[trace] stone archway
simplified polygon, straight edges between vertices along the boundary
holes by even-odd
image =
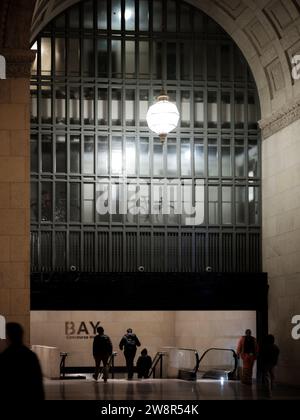
[[[282,381],[299,384],[300,372],[300,342],[292,342],[290,331],[292,316],[300,312],[300,277],[299,273],[300,249],[300,145],[298,139],[300,128],[300,82],[292,79],[291,70],[291,57],[300,52],[300,0],[273,0],[262,2],[254,0],[187,0],[217,21],[232,37],[243,52],[252,69],[258,87],[262,109],[263,155],[263,248],[264,270],[270,273],[270,328],[279,338],[283,361],[279,376]],[[29,48],[31,37],[46,23],[77,0],[63,0],[59,2],[52,0],[2,0],[0,7],[0,52],[7,60],[8,81],[0,81],[0,192],[1,196],[0,213],[0,312],[8,318],[21,321],[29,331],[29,136],[29,77],[33,54]]]
[[[300,84],[293,81],[291,74],[291,57],[300,50],[300,34],[298,28],[300,16],[300,2],[296,0],[285,1],[281,0],[270,1],[266,4],[260,4],[254,1],[242,0],[186,0],[191,4],[200,9],[220,24],[226,32],[230,34],[242,51],[253,72],[259,92],[262,112],[262,120],[261,124],[265,138],[279,129],[278,125],[272,123],[278,120],[279,115],[271,116],[277,111],[286,115],[291,111],[295,115],[295,100],[300,90]],[[32,37],[33,39],[43,26],[68,7],[81,0],[64,0],[58,3],[53,0],[37,0],[32,22]],[[293,115],[288,115],[288,122],[293,119]],[[285,108],[281,109],[284,102]]]

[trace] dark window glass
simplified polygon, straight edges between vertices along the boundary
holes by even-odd
[[[121,41],[113,40],[111,45],[112,49],[111,57],[112,75],[113,78],[118,78],[122,77],[122,53],[121,55],[122,50],[122,46]]]
[[[122,93],[120,89],[113,89],[112,92],[111,114],[112,118],[112,125],[116,126],[120,126],[122,123]]]
[[[41,72],[43,76],[49,76],[51,75],[52,65],[52,50],[51,52],[52,47],[52,43],[51,38],[42,38],[41,41]]]
[[[98,16],[97,25],[97,26],[99,30],[106,30],[107,28],[107,0],[98,0],[98,13],[97,18]]]
[[[222,140],[222,176],[225,177],[231,177],[232,175],[232,163],[231,148],[231,144],[230,140]]]
[[[91,39],[85,39],[84,41],[83,54],[83,68],[84,76],[88,77],[92,77],[95,73],[95,62],[94,45],[94,41]]]
[[[149,78],[150,74],[149,52],[149,42],[147,41],[142,41],[140,42],[139,43],[139,77],[142,78]]]
[[[167,79],[170,80],[176,79],[176,70],[177,62],[176,47],[176,43],[167,43]]]
[[[70,139],[70,170],[72,173],[79,174],[81,171],[81,143],[80,136],[71,136]]]
[[[229,92],[227,93],[222,93],[222,102],[221,106],[222,118],[222,128],[224,128],[229,129],[231,126],[232,116],[231,97],[231,96]]]
[[[161,79],[162,77],[162,43],[160,42],[154,42],[153,45],[153,65],[152,63],[153,69],[153,78],[156,79]]]
[[[94,123],[94,105],[95,107],[94,98],[94,88],[85,88],[84,91],[83,108],[84,124],[89,125],[93,125]]]
[[[69,14],[69,22],[70,28],[75,29],[79,28],[79,9],[78,5],[70,9]]]
[[[108,75],[108,58],[107,41],[103,39],[98,39],[97,42],[97,47],[98,67],[98,77],[103,78],[107,77]]]
[[[235,198],[236,218],[236,223],[239,224],[246,224],[246,188],[244,187],[236,187],[235,192]]]
[[[195,139],[194,146],[194,155],[195,175],[197,177],[204,177],[205,175],[205,155],[204,144],[203,140],[199,139]]]
[[[83,4],[84,12],[84,28],[87,29],[93,29],[94,25],[94,18],[93,1],[90,1],[86,2],[86,0]]]
[[[65,124],[66,122],[66,93],[65,86],[61,87],[57,87],[55,95],[55,112],[56,124]]]
[[[109,175],[109,162],[110,158],[109,153],[109,141],[107,136],[99,136],[98,139],[98,174],[101,175]]]
[[[111,19],[111,26],[112,30],[121,30],[121,1],[119,0],[111,0],[111,14],[112,12]]]
[[[52,183],[48,182],[43,182],[41,186],[42,186],[41,210],[41,212],[42,222],[51,222],[53,219],[53,198]]]
[[[232,224],[232,188],[230,187],[223,187],[222,190],[222,223],[225,225]]]
[[[50,135],[43,135],[42,138],[42,170],[43,172],[52,173],[53,171],[53,147],[52,136]]]
[[[38,209],[38,195],[39,197],[38,190],[38,186],[39,186],[37,182],[32,182],[31,185],[31,203],[30,208],[31,218],[31,222],[38,222],[38,216],[39,218]]]
[[[221,74],[222,80],[226,81],[231,79],[231,66],[232,68],[231,59],[231,49],[230,45],[221,45]]]
[[[35,123],[35,125],[38,121],[38,93],[37,86],[31,86],[31,92],[30,90],[31,96],[31,123]]]
[[[38,164],[38,159],[39,154],[38,152],[39,148],[38,137],[37,135],[31,135],[31,140],[30,144],[31,148],[31,172],[37,173],[39,165]]]
[[[56,138],[56,172],[59,173],[65,173],[67,170],[67,150],[66,137],[63,135],[57,135]]]
[[[98,124],[101,125],[108,125],[108,93],[107,89],[98,89],[98,105],[97,103],[98,111]]]
[[[133,41],[126,41],[125,46],[126,68],[125,66],[126,73],[126,77],[133,78],[131,77],[135,77],[136,72],[135,65],[136,60],[135,57],[135,42]]]
[[[75,87],[71,87],[70,90],[69,111],[70,124],[80,124],[80,89]]]
[[[57,38],[55,41],[55,70],[57,75],[63,75],[65,72],[66,63],[66,59],[65,55],[66,51],[65,39],[63,38]]]
[[[95,219],[95,188],[94,184],[84,184],[84,202],[83,215],[83,219],[84,223],[94,223]]]
[[[147,123],[146,118],[149,107],[149,91],[147,90],[142,90],[140,91],[139,108],[139,116],[140,126],[147,126]]]
[[[246,160],[245,155],[245,148],[244,141],[242,140],[236,140],[235,149],[235,173],[237,177],[245,177],[246,173],[245,164]]]
[[[80,69],[80,46],[79,39],[74,39],[70,38],[69,41],[69,47],[68,52],[69,50],[68,57],[68,73],[71,75],[75,75],[75,76],[79,75]]]
[[[208,80],[217,80],[217,73],[218,69],[217,64],[217,53],[218,47],[217,49],[217,44],[213,43],[208,43],[207,46],[207,76]]]
[[[153,20],[153,30],[157,32],[163,31],[162,30],[162,0],[153,0],[153,16],[155,17]]]
[[[147,0],[140,0],[138,1],[139,7],[139,30],[142,31],[148,31],[149,29],[149,1]]]
[[[92,136],[85,136],[84,143],[84,166],[83,170],[85,174],[92,174],[94,173],[95,163],[95,150],[94,137]]]
[[[80,222],[81,218],[81,203],[80,184],[78,183],[71,183],[70,186],[70,221],[73,222]]]
[[[34,233],[32,246],[35,270],[64,270],[67,262],[80,268],[83,257],[85,270],[135,271],[141,263],[150,271],[180,270],[185,271],[204,270],[208,260],[215,268],[230,271],[234,261],[242,259],[236,253],[236,244],[243,249],[244,260],[238,261],[239,267],[253,267],[259,271],[258,255],[252,253],[254,242],[248,243],[247,228],[251,226],[251,238],[259,240],[261,193],[260,168],[261,160],[257,121],[259,117],[258,97],[250,69],[242,55],[231,39],[215,22],[190,3],[177,0],[87,0],[79,3],[56,18],[42,30],[33,47],[38,52],[32,72],[31,99],[31,165],[32,181],[31,217]],[[167,90],[171,102],[176,103],[180,113],[179,127],[168,135],[164,142],[147,128],[146,113],[161,91],[161,86]],[[202,226],[201,231],[192,232],[192,226]],[[114,215],[107,212],[108,204]],[[102,224],[99,231],[94,223]],[[236,225],[240,228],[236,239]]]
[[[125,29],[128,31],[134,31],[135,29],[135,0],[125,0]]]
[[[66,222],[67,216],[67,184],[64,182],[57,182],[55,186],[55,194],[56,198],[55,203],[55,222],[58,223],[62,223]]]
[[[218,122],[218,109],[217,96],[217,92],[208,92],[208,97],[207,112],[208,128],[217,128]]]
[[[191,32],[191,21],[190,6],[184,3],[181,3],[180,6],[180,30],[183,32]]]
[[[189,45],[186,43],[182,43],[180,44],[181,54],[180,59],[181,79],[184,80],[190,80],[191,78],[191,55],[189,49]]]
[[[45,124],[51,124],[52,120],[52,91],[50,86],[42,86],[41,95],[41,103],[40,110],[41,118],[41,122]]]
[[[167,0],[167,11],[168,9],[167,16],[167,27],[168,31],[175,32],[176,30],[176,1],[174,0]]]

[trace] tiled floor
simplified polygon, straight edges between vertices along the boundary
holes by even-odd
[[[77,380],[45,381],[46,399],[51,400],[142,400],[249,400],[266,399],[267,397],[261,387],[254,385],[251,387],[243,385],[238,382],[225,382],[223,386],[219,381],[203,380],[195,382],[189,382],[178,380],[160,380],[156,379],[128,381],[124,379],[109,380],[106,385],[101,381],[95,382],[88,374],[86,380]],[[296,388],[277,386],[273,393],[273,399],[286,400],[295,399],[300,400],[300,390]]]

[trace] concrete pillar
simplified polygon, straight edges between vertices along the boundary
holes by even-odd
[[[269,297],[269,332],[275,335],[281,351],[278,369],[278,381],[286,383],[300,385],[300,340],[296,341],[292,337],[292,318],[296,315],[300,315],[300,144],[299,140],[300,120],[300,106],[295,105],[279,115],[275,114],[272,121],[264,129],[265,138],[263,144],[263,251],[264,271],[268,272],[270,288]]]
[[[30,309],[30,250],[29,244],[30,232],[30,120],[29,114],[30,94],[30,69],[34,56],[31,51],[15,50],[0,50],[0,54],[6,58],[7,66],[7,80],[0,80],[0,314],[4,316],[8,322],[12,321],[21,323],[25,330],[25,340],[29,344],[30,330],[29,321]]]

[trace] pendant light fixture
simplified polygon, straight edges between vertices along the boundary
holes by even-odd
[[[169,101],[169,97],[164,89],[163,89],[160,94],[157,98],[157,102],[149,108],[147,115],[147,122],[150,130],[157,134],[160,138],[162,142],[164,142],[168,134],[176,128],[180,119],[180,115],[177,106]]]

